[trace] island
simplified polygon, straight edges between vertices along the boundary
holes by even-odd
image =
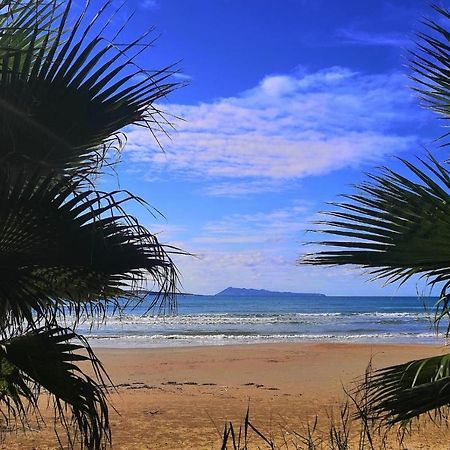
[[[229,287],[218,293],[214,296],[257,296],[261,297],[278,296],[288,296],[309,297],[314,296],[321,297],[325,297],[325,294],[319,293],[305,293],[283,292],[271,291],[263,289],[255,289],[243,288]]]

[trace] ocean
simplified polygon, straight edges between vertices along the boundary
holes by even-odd
[[[442,334],[438,335],[433,327],[433,305],[436,299],[426,299],[428,310],[424,306],[424,300],[416,297],[297,297],[285,297],[179,296],[177,314],[164,314],[146,313],[148,306],[147,301],[138,307],[126,309],[121,316],[107,314],[103,323],[90,329],[90,324],[81,324],[79,331],[85,334],[93,347],[160,347],[288,342],[334,342],[442,344],[446,341]]]

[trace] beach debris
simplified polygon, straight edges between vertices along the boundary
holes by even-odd
[[[157,387],[146,384],[140,384],[138,385],[130,386],[126,389],[134,390],[143,389],[157,389],[155,388]]]

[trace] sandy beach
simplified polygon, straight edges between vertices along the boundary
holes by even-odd
[[[242,420],[249,404],[253,423],[272,436],[292,436],[291,429],[300,431],[318,414],[326,427],[327,417],[333,409],[336,413],[344,397],[342,386],[347,386],[356,377],[362,375],[371,357],[375,368],[442,353],[445,349],[431,346],[347,344],[263,344],[232,346],[143,349],[97,349],[97,353],[118,389],[111,397],[111,402],[120,414],[112,413],[113,449],[220,449],[220,437],[225,421],[234,421],[237,425]],[[9,435],[1,449],[57,449],[53,432],[47,429],[40,431],[30,431],[25,435]],[[448,448],[448,440],[435,429],[415,436],[406,448]]]

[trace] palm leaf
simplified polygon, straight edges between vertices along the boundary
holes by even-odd
[[[15,1],[0,1],[0,59],[14,55],[21,54],[21,58],[23,62],[34,55],[42,49],[44,40],[53,41],[53,25],[59,19],[61,11],[61,6],[54,1],[38,0],[17,0]],[[20,69],[24,70],[23,64]]]
[[[302,263],[317,265],[356,265],[365,269],[375,278],[383,279],[388,283],[402,283],[414,276],[423,277],[430,286],[441,284],[441,296],[436,305],[436,323],[450,315],[450,221],[450,173],[446,166],[439,163],[430,155],[428,160],[419,159],[419,165],[402,159],[407,174],[385,168],[377,175],[369,175],[369,181],[360,185],[357,193],[344,196],[345,201],[333,204],[336,210],[325,212],[325,219],[318,222],[320,233],[332,236],[331,240],[323,240],[319,242],[326,250],[304,256]],[[438,417],[442,410],[450,405],[450,354],[389,367],[370,373],[358,388],[358,392],[363,394],[372,418],[390,424],[400,422],[404,423],[424,413],[435,411]],[[440,7],[433,7],[441,16],[442,21],[425,21],[429,33],[419,33],[418,50],[412,54],[413,79],[417,84],[416,90],[428,107],[446,118],[450,117],[450,33],[441,22],[450,20],[450,12]],[[450,322],[446,333],[450,333]]]
[[[3,416],[7,424],[19,420],[25,424],[31,411],[40,416],[38,398],[42,389],[46,390],[53,400],[56,417],[63,426],[67,434],[69,447],[74,447],[75,435],[80,442],[82,447],[91,450],[103,448],[105,443],[110,440],[109,420],[105,386],[105,374],[101,365],[85,340],[76,335],[72,330],[55,326],[37,329],[1,342],[0,353],[0,401],[6,408]],[[85,375],[75,363],[90,362],[97,380]]]
[[[422,32],[418,34],[419,39],[417,52],[412,52],[411,63],[411,67],[413,72],[412,79],[418,84],[414,89],[418,92],[427,107],[445,117],[450,116],[450,47],[449,42],[450,38],[450,34],[443,23],[450,20],[450,12],[443,8],[434,5],[434,9],[439,15],[441,20],[439,22],[435,20],[426,20],[425,23],[429,33]]]
[[[34,177],[10,175],[0,179],[0,268],[3,274],[0,284],[0,323],[3,327],[10,323],[19,326],[25,318],[29,324],[71,304],[77,317],[88,308],[91,315],[97,306],[100,312],[104,311],[105,305],[147,279],[153,280],[157,289],[163,293],[162,301],[172,301],[177,274],[168,252],[172,250],[161,245],[158,240],[122,209],[123,204],[136,198],[127,192],[104,193],[89,190],[78,194],[77,185],[49,176],[43,179],[38,172]]]
[[[132,124],[147,127],[153,135],[170,125],[154,103],[176,86],[170,81],[171,67],[151,72],[138,68],[135,62],[136,55],[148,49],[147,33],[126,45],[116,44],[123,27],[110,42],[101,37],[115,15],[103,20],[113,0],[108,0],[92,19],[88,7],[71,22],[71,2],[31,0],[0,2],[0,191],[0,339],[0,400],[7,407],[0,410],[6,420],[17,419],[24,421],[33,409],[39,416],[37,400],[42,387],[53,396],[56,414],[66,431],[76,430],[68,435],[70,448],[79,437],[83,448],[100,449],[110,437],[102,369],[86,342],[72,331],[58,326],[57,322],[69,313],[77,325],[81,315],[89,318],[103,314],[108,306],[123,307],[121,296],[130,297],[144,281],[151,280],[157,292],[153,305],[161,300],[160,307],[173,306],[177,273],[170,256],[176,249],[161,245],[153,235],[123,209],[131,201],[145,202],[126,191],[102,192],[96,190],[89,175],[96,174],[107,160],[109,148],[122,146],[122,129]],[[91,362],[98,381],[87,376],[74,364],[79,361]]]
[[[367,376],[359,387],[359,392],[364,392],[369,406],[369,414],[371,419],[378,420],[390,424],[400,422],[404,423],[425,413],[434,411],[438,419],[443,408],[450,406],[450,354],[423,359],[385,368],[372,372]]]
[[[307,264],[334,265],[351,264],[361,266],[378,278],[384,278],[389,282],[406,280],[416,274],[427,277],[431,284],[450,280],[450,249],[447,244],[450,238],[450,173],[431,156],[428,162],[421,160],[422,167],[418,168],[403,159],[404,164],[417,180],[413,181],[396,172],[386,169],[378,176],[371,176],[371,181],[359,186],[360,193],[344,196],[348,201],[334,204],[338,210],[324,213],[329,218],[318,222],[321,226],[320,232],[338,237],[337,239],[322,241],[318,244],[336,248],[308,255],[302,261]]]
[[[89,22],[86,9],[78,18],[70,31],[62,38],[71,6],[70,0],[62,11],[58,11],[59,5],[52,3],[53,13],[49,16],[47,9],[41,12],[40,20],[50,22],[51,28],[38,31],[32,24],[26,39],[6,45],[4,57],[0,59],[0,111],[2,150],[0,154],[0,161],[7,162],[13,167],[34,166],[38,163],[52,172],[70,169],[79,171],[83,168],[90,173],[98,168],[105,159],[108,148],[115,147],[121,142],[119,133],[125,127],[133,124],[148,127],[153,134],[158,129],[163,130],[170,124],[153,104],[172,90],[177,84],[168,80],[172,72],[170,67],[155,71],[148,71],[137,67],[134,61],[136,55],[127,56],[132,49],[139,47],[141,53],[151,45],[144,42],[148,32],[124,47],[105,40],[101,34],[112,18],[102,27],[100,22],[111,1],[107,2],[102,10]],[[10,23],[2,28],[0,22],[0,35],[4,32],[11,34]],[[94,34],[94,28],[101,28],[100,32]]]
[[[385,168],[380,175],[370,177],[371,181],[359,186],[359,193],[345,196],[346,201],[334,205],[338,209],[325,213],[327,219],[317,222],[321,227],[320,232],[334,236],[334,240],[326,240],[318,243],[331,249],[307,255],[303,258],[302,263],[317,265],[356,265],[364,268],[375,278],[385,279],[388,283],[405,281],[414,275],[423,276],[430,285],[442,284],[441,297],[436,306],[436,323],[450,315],[448,290],[450,277],[450,177],[449,171],[431,156],[426,160],[421,160],[418,167],[403,159],[403,163],[409,171],[408,177]],[[366,394],[373,419],[379,419],[384,423],[405,422],[424,413],[450,405],[450,354],[386,368],[375,372],[358,389]]]
[[[444,316],[448,317],[450,313],[447,289],[450,284],[450,249],[448,245],[450,238],[450,172],[430,155],[428,161],[420,160],[421,167],[417,167],[406,160],[402,160],[414,180],[385,168],[380,175],[370,177],[371,181],[360,185],[358,193],[344,196],[347,201],[333,204],[338,209],[324,213],[327,218],[316,223],[321,227],[315,231],[334,236],[333,240],[321,240],[317,243],[331,249],[304,256],[300,263],[316,265],[355,265],[363,268],[376,279],[383,279],[388,283],[398,282],[402,283],[415,275],[425,278],[427,283],[432,286],[441,283],[441,297],[436,306],[436,326]]]

